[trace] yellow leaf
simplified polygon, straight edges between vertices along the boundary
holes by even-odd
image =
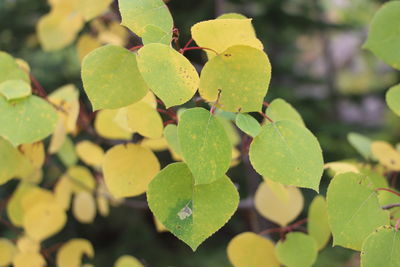
[[[37,252],[21,252],[16,255],[13,260],[13,266],[16,267],[42,267],[46,266],[46,262],[42,255]]]
[[[112,0],[82,0],[78,2],[78,9],[85,19],[87,21],[88,21],[100,15],[108,10],[108,6],[114,1]]]
[[[53,154],[58,152],[62,147],[64,144],[66,140],[66,131],[64,123],[60,117],[59,115],[59,119],[58,121],[55,129],[52,136],[51,137],[50,144],[48,148],[48,150],[49,154]]]
[[[27,192],[26,193],[21,199],[21,204],[24,215],[25,214],[34,206],[39,203],[46,203],[54,202],[55,198],[51,191],[43,189],[39,187],[33,187],[32,189]]]
[[[382,141],[377,141],[372,143],[371,147],[373,156],[378,159],[379,162],[386,167],[391,170],[396,171],[400,171],[400,152],[396,150],[393,146],[386,142]]]
[[[106,109],[99,111],[96,116],[95,123],[95,128],[98,134],[103,137],[108,139],[123,140],[130,140],[132,135],[129,131],[125,130],[114,121],[115,118],[118,112],[118,110],[109,110]]]
[[[160,137],[162,138],[152,139],[144,138],[141,143],[142,146],[150,149],[153,151],[157,152],[164,151],[168,149],[168,145],[164,137]]]
[[[210,20],[197,23],[191,29],[192,36],[198,46],[212,49],[219,53],[221,53],[231,46],[238,45],[247,45],[262,50],[264,45],[257,39],[250,19],[216,19],[214,20]],[[206,51],[208,56],[210,59],[216,55],[211,51]]]
[[[72,186],[72,190],[74,193],[78,193],[82,191],[88,191],[92,192],[95,188],[95,180],[89,169],[86,168],[82,166],[72,166],[74,167],[70,167],[67,171],[66,176],[71,182]]]
[[[343,173],[350,172],[359,173],[359,172],[358,168],[354,165],[350,163],[344,162],[329,162],[331,163],[326,163],[324,166],[325,169],[331,169],[334,173],[336,175]]]
[[[280,264],[276,256],[274,244],[268,239],[256,234],[249,232],[245,232],[234,237],[230,242],[227,249],[228,258],[234,267],[279,267]]]
[[[109,199],[105,196],[109,196],[109,192],[108,192],[106,187],[104,183],[102,181],[100,182],[99,183],[97,189],[97,194],[96,199],[98,210],[100,215],[104,217],[108,216],[109,212]]]
[[[20,183],[10,199],[7,204],[7,213],[8,217],[12,223],[16,226],[22,226],[23,222],[24,211],[22,205],[22,201],[23,197],[25,197],[28,192],[34,188],[37,188],[33,184],[26,182],[20,182]]]
[[[72,208],[72,212],[74,216],[79,222],[88,224],[93,222],[95,218],[96,214],[96,204],[93,195],[87,192],[83,191],[78,193],[77,193],[74,198]]]
[[[139,145],[133,144],[129,144],[125,145],[117,145],[107,151],[104,161],[103,168],[104,179],[107,187],[111,194],[115,197],[127,197],[136,196],[146,192],[148,185],[153,178],[160,170],[160,165],[157,158],[152,151]]]
[[[13,259],[16,252],[16,249],[13,243],[7,239],[5,238],[0,238],[0,266],[7,266],[11,264],[12,260]]]
[[[101,43],[95,38],[88,34],[82,34],[79,38],[76,45],[77,53],[80,61],[81,63],[83,59],[88,53],[101,46]]]
[[[23,221],[23,226],[27,235],[36,240],[41,241],[59,232],[64,226],[66,222],[67,218],[65,212],[59,204],[55,202],[42,202],[33,206],[28,210],[24,216]]]
[[[28,236],[21,236],[17,241],[17,246],[19,251],[23,253],[28,253],[30,252],[35,253],[39,253],[40,249],[40,243],[37,241],[33,239]]]
[[[80,142],[76,145],[76,150],[77,154],[81,160],[87,164],[92,166],[97,167],[101,166],[104,156],[104,152],[102,148],[96,144],[90,141],[85,140]]]
[[[28,144],[23,144],[19,146],[19,149],[22,154],[31,162],[33,166],[37,168],[41,168],[43,166],[45,159],[45,152],[43,142],[38,142],[34,143]]]
[[[168,229],[154,216],[153,215],[153,219],[157,232],[161,233],[162,232],[168,232]]]
[[[65,210],[68,210],[70,205],[72,193],[72,183],[67,176],[64,176],[59,179],[54,189],[54,193],[56,202]]]
[[[132,256],[128,255],[122,255],[124,256],[120,256],[116,262],[115,261],[114,267],[143,267],[145,266],[141,264],[139,260]]]
[[[269,189],[273,192],[275,196],[281,200],[281,201],[286,203],[287,202],[289,201],[289,191],[287,188],[287,187],[280,183],[273,181],[270,179],[264,178],[265,183],[268,185]]]
[[[288,201],[285,201],[275,195],[275,194],[265,182],[262,182],[258,188],[255,195],[255,206],[257,210],[263,217],[280,225],[285,226],[292,221],[299,215],[303,208],[304,200],[300,190],[295,187],[287,187],[289,197]]]
[[[96,21],[92,25],[97,29],[98,33],[98,38],[101,43],[103,43],[121,46],[126,46],[129,40],[130,35],[127,29],[118,23],[114,21],[113,21],[106,26],[102,22]]]
[[[59,250],[56,256],[57,267],[81,267],[81,260],[84,255],[88,256],[89,258],[93,258],[94,254],[94,250],[92,245],[89,241],[84,239],[76,238],[77,239],[72,239],[65,243]]]
[[[61,49],[70,44],[75,40],[76,36],[83,26],[84,23],[82,15],[75,11],[74,11],[72,7],[62,6],[56,6],[52,8],[51,12],[40,18],[40,19],[37,25],[37,31],[40,42],[42,46],[45,51],[52,51],[56,50]]]

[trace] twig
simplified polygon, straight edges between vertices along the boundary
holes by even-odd
[[[260,114],[265,118],[272,123],[274,122],[269,116],[264,113],[260,111],[259,114]]]
[[[295,229],[300,227],[302,224],[306,223],[308,219],[306,218],[303,219],[298,221],[288,226],[284,227],[272,228],[264,230],[260,232],[259,231],[259,235],[263,235],[272,233],[276,232],[283,233],[289,232]]]

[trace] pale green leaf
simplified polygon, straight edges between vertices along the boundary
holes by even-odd
[[[392,111],[399,116],[400,116],[400,85],[399,85],[392,87],[387,91],[386,96],[386,100],[387,104]],[[400,60],[399,61],[400,63]]]
[[[323,196],[317,195],[313,200],[310,205],[308,213],[308,221],[307,228],[309,235],[315,239],[317,243],[318,250],[320,250],[326,246],[330,238],[331,233],[329,224],[328,219],[328,215],[326,202]]]
[[[361,267],[376,267],[380,266],[391,267],[396,267],[400,266],[400,255],[398,252],[400,245],[400,235],[399,231],[392,227],[386,226],[382,226],[371,233],[365,240],[362,247],[361,258]]]
[[[311,267],[317,258],[317,244],[315,240],[311,237],[303,233],[297,232],[293,232],[287,234],[284,241],[280,240],[277,244],[276,249],[278,258],[281,263],[288,267]]]
[[[260,124],[255,118],[248,114],[238,113],[240,114],[237,114],[235,122],[236,122],[237,127],[250,136],[254,138],[256,136],[260,133],[262,128],[261,128]]]
[[[247,19],[247,17],[241,14],[237,13],[226,13],[221,15],[220,16],[216,18],[219,19]]]
[[[372,142],[369,138],[363,135],[356,133],[352,133],[347,134],[347,138],[349,142],[357,151],[359,153],[366,159],[370,159],[372,156],[371,146]]]
[[[0,138],[0,163],[1,161],[0,168],[0,185],[1,185],[7,182],[11,179],[17,176],[19,172],[20,165],[24,159],[23,157],[18,150],[14,147],[6,140],[1,137]]]
[[[2,83],[0,83],[0,94],[2,94],[8,101],[26,97],[30,95],[31,95],[31,85],[22,80],[9,80]]]
[[[1,83],[8,80],[22,80],[28,83],[30,82],[29,74],[22,69],[21,69],[13,57],[8,54],[4,52],[0,51],[0,83]]]
[[[129,28],[133,32],[139,36],[142,36],[145,31],[145,27],[149,25],[155,26],[159,28],[165,32],[171,32],[173,27],[173,20],[168,8],[162,0],[119,0],[119,8],[122,16],[122,20],[121,24]]]
[[[9,140],[14,146],[25,143],[32,143],[44,139],[52,133],[56,125],[58,117],[54,108],[46,101],[36,96],[32,95],[23,99],[8,102],[4,97],[0,96],[0,126],[0,135]]]
[[[70,167],[76,164],[78,160],[78,157],[76,153],[74,145],[72,141],[69,137],[67,137],[64,142],[60,149],[57,153],[57,155],[60,159],[63,164],[67,167]]]
[[[194,250],[206,239],[214,233],[228,221],[237,208],[239,201],[239,195],[234,185],[227,176],[225,176],[210,184],[202,185],[194,185],[194,179],[189,169],[185,163],[172,163],[165,168],[151,181],[147,194],[147,199],[151,210],[157,219],[172,233],[187,244]]]
[[[199,85],[199,77],[197,71],[187,58],[169,46],[164,44],[156,43],[146,45],[138,51],[138,64],[140,72],[147,84],[151,89],[165,104],[167,108],[175,105],[179,105],[184,103],[191,99],[195,93]]]
[[[96,49],[89,53],[84,59],[82,63],[82,79],[85,90],[95,110],[107,108],[113,109],[129,105],[142,99],[148,93],[148,88],[139,72],[137,64],[137,57],[135,53],[121,47],[112,45],[108,45]]]
[[[255,137],[250,146],[249,154],[251,163],[257,172],[263,176],[279,183],[313,189],[318,191],[320,181],[323,171],[323,161],[322,152],[318,141],[310,131],[294,122],[285,120],[267,124],[262,129],[261,133]]]
[[[167,142],[169,147],[172,151],[178,155],[181,155],[181,151],[178,136],[178,130],[177,125],[173,124],[168,124],[164,129],[164,136]]]
[[[266,111],[266,113],[273,121],[288,120],[295,122],[302,126],[305,126],[304,122],[301,116],[293,106],[284,100],[279,98],[277,98],[270,103]]]
[[[367,40],[363,47],[368,49],[381,59],[386,63],[397,69],[400,69],[400,52],[399,48],[400,44],[400,36],[399,32],[400,22],[399,16],[400,12],[400,1],[389,1],[381,7],[375,15],[370,26]]]
[[[147,25],[144,29],[142,40],[144,45],[152,43],[159,43],[167,45],[171,45],[170,44],[172,40],[172,35],[171,31],[167,32],[164,31],[160,28],[156,26],[152,25]]]
[[[389,224],[389,213],[381,209],[378,201],[377,194],[368,184],[368,178],[359,174],[350,172],[335,176],[328,187],[327,198],[327,205],[329,222],[333,236],[333,244],[356,250],[360,250],[364,239],[374,230],[380,226]]]
[[[213,182],[218,179],[223,177],[229,167],[231,159],[232,148],[228,137],[223,127],[215,117],[208,111],[202,108],[193,108],[184,111],[181,116],[178,127],[178,136],[182,155],[189,168],[193,174],[195,180],[195,184],[205,184]]]
[[[220,94],[220,97],[217,106],[223,110],[234,112],[244,112],[261,111],[263,100],[267,92],[271,76],[271,66],[267,55],[261,50],[249,46],[237,45],[227,49],[207,62],[201,73],[199,91],[201,96],[209,102],[215,102]]]

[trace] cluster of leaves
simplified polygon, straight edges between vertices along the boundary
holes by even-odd
[[[225,173],[247,155],[252,166],[263,178],[252,201],[259,214],[280,226],[257,233],[245,232],[232,239],[227,248],[228,257],[234,266],[311,266],[333,235],[333,244],[360,251],[362,266],[399,266],[400,257],[392,252],[400,240],[397,234],[399,222],[396,217],[399,192],[391,189],[385,175],[394,178],[400,170],[400,151],[386,142],[374,141],[355,133],[349,134],[349,142],[366,158],[364,162],[333,162],[324,164],[320,145],[297,111],[283,99],[275,99],[270,103],[264,102],[271,77],[271,65],[249,19],[239,14],[226,14],[216,19],[197,23],[191,29],[192,39],[182,49],[176,46],[179,37],[169,10],[162,0],[135,1],[119,0],[123,25],[142,39],[143,44],[127,49],[127,30],[116,24],[105,25],[95,19],[90,25],[96,28],[97,36],[82,35],[78,42],[78,52],[82,62],[82,79],[85,91],[95,112],[93,128],[88,113],[84,119],[78,89],[71,85],[63,86],[48,96],[30,73],[28,64],[5,53],[0,53],[0,127],[0,185],[14,178],[21,180],[6,205],[7,218],[19,232],[17,240],[0,239],[0,267],[12,263],[16,266],[44,266],[47,250],[41,250],[41,243],[65,228],[69,209],[80,224],[92,223],[96,215],[108,216],[110,205],[123,205],[126,198],[146,194],[148,204],[159,228],[170,232],[194,249],[228,222],[239,206],[240,199],[236,186]],[[38,23],[38,34],[44,50],[60,49],[73,41],[85,23],[103,12],[111,2],[51,0],[51,12]],[[366,47],[394,68],[400,67],[399,43],[400,1],[391,1],[382,7],[373,20]],[[83,255],[94,257],[94,251],[90,241],[76,238],[66,242],[58,249],[56,261],[59,266],[80,266]],[[307,219],[292,223],[303,209],[304,201],[300,188],[308,188],[317,191],[325,168],[333,177],[325,199],[321,194],[315,197],[310,206]],[[43,180],[43,168],[46,157],[56,155],[66,168],[65,173],[50,185]],[[204,50],[208,60],[200,73],[184,55],[187,50]],[[395,86],[387,92],[387,103],[396,114],[400,116],[400,86]],[[175,161],[162,169],[155,152],[169,149]],[[143,266],[135,258],[126,255],[117,260],[115,266]],[[73,142],[80,131],[84,131],[104,146],[90,139]],[[280,232],[280,239],[276,244],[266,236]],[[306,222],[305,233],[296,231]],[[44,139],[52,135],[46,150]],[[193,40],[199,46],[189,46]],[[241,140],[242,150],[237,150]]]

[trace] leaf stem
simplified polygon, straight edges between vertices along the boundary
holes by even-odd
[[[397,192],[393,190],[386,188],[378,188],[374,190],[379,191],[386,191],[394,194],[400,197],[400,193]]]
[[[284,227],[280,227],[267,229],[260,232],[259,231],[259,235],[261,235],[273,233],[278,232],[282,234],[285,233],[289,232],[295,229],[300,227],[302,224],[306,223],[308,219],[306,218],[303,219],[298,221],[288,226]]]
[[[138,46],[134,46],[128,49],[128,50],[133,51],[137,50],[143,47],[143,45],[136,45]]]
[[[260,111],[259,114],[261,114],[264,118],[268,120],[272,123],[274,122],[269,116],[264,113]]]
[[[214,115],[216,110],[216,106],[219,102],[221,96],[222,90],[220,89],[218,89],[218,93],[217,98],[215,102],[211,108],[210,111],[211,114]]]
[[[184,54],[184,52],[191,50],[208,50],[214,52],[217,56],[219,53],[213,49],[204,47],[185,47],[187,48],[180,49],[180,53]]]

